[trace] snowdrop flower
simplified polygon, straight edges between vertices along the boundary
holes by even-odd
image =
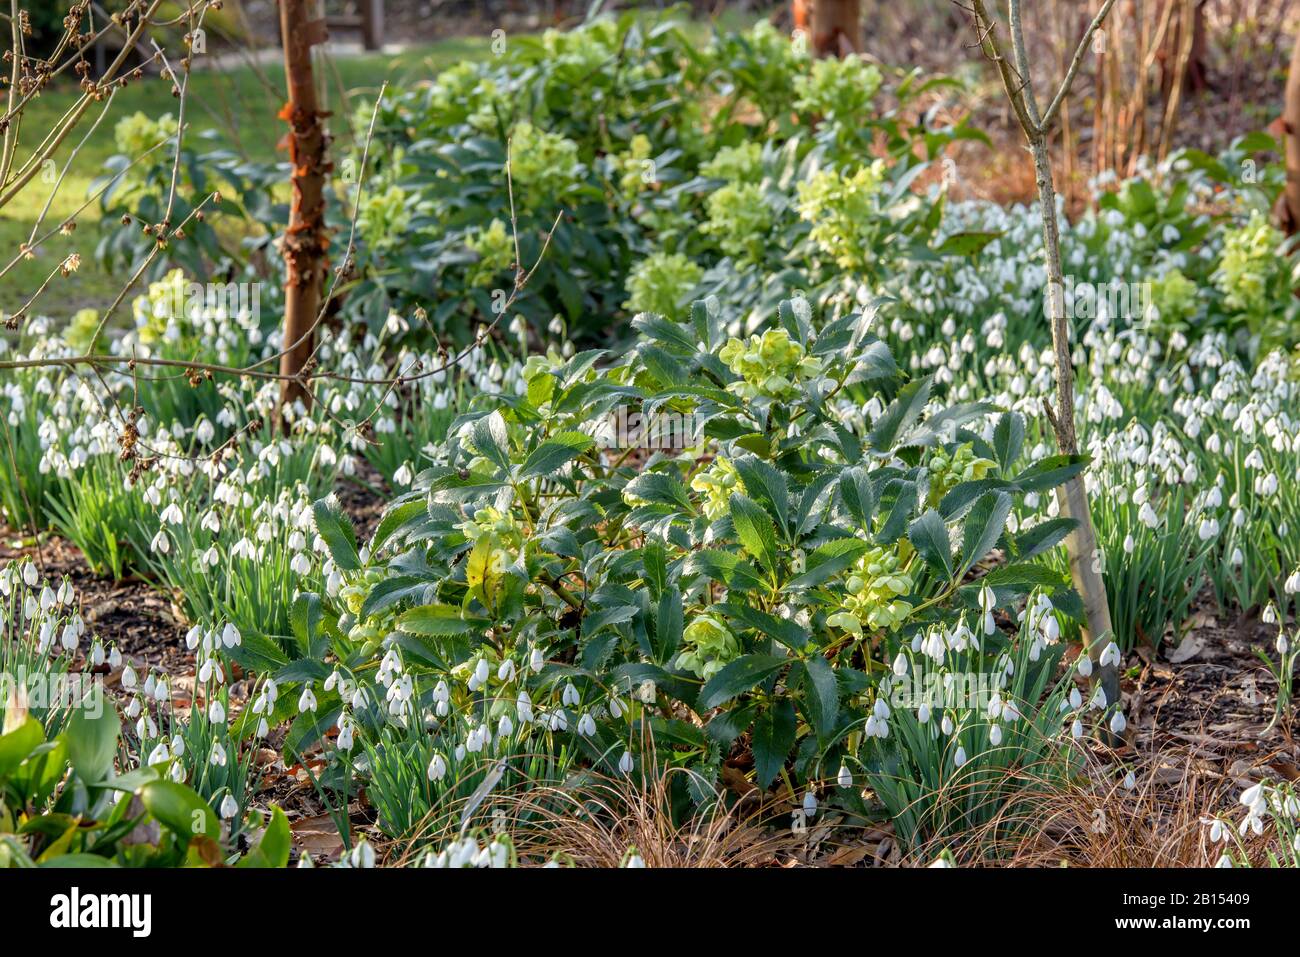
[[[242,643],[242,637],[240,632],[233,624],[228,622],[224,627],[221,634],[221,642],[224,647],[231,648],[238,646]]]
[[[578,734],[587,737],[594,736],[596,732],[596,726],[594,721],[589,713],[584,712],[579,719],[576,729]]]
[[[1284,587],[1285,593],[1293,595],[1300,593],[1300,566],[1285,580]]]
[[[358,869],[369,869],[375,867],[376,857],[373,847],[362,837],[349,854],[348,859],[352,867]]]
[[[567,707],[572,707],[577,706],[580,702],[580,697],[574,685],[570,682],[567,682],[562,692],[562,704]]]
[[[298,701],[298,713],[304,713],[308,711],[315,712],[317,709],[317,701],[310,685],[304,685],[304,689]]]
[[[1118,666],[1121,660],[1120,651],[1116,643],[1112,640],[1104,649],[1099,659],[1099,664],[1103,667],[1110,665]]]
[[[1123,781],[1123,787],[1127,790],[1133,790],[1136,786],[1136,779],[1133,771],[1129,769]]]
[[[633,758],[630,752],[625,750],[618,763],[618,768],[620,772],[626,775],[631,773],[633,769]]]

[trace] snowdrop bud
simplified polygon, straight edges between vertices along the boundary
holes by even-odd
[[[474,676],[479,686],[486,684],[490,675],[490,666],[485,658],[480,658],[475,666]]]
[[[129,691],[135,688],[137,684],[137,675],[133,668],[128,664],[123,670],[121,677],[121,684],[123,688]]]
[[[431,761],[427,769],[427,776],[430,781],[439,781],[445,776],[447,769],[446,761],[441,753],[435,752]]]
[[[1222,821],[1216,818],[1211,824],[1209,834],[1210,839],[1212,843],[1217,843],[1225,839],[1227,835]]]
[[[1071,726],[1071,737],[1077,740],[1082,738],[1084,733],[1083,723],[1079,719],[1075,719]]]
[[[906,657],[900,651],[893,662],[892,669],[894,674],[899,677],[906,676],[908,669],[908,663]]]
[[[953,732],[954,728],[954,724],[950,715],[946,714],[942,717],[941,726],[942,733],[946,736],[950,736]]]
[[[1225,853],[1218,860],[1214,866],[1217,868],[1233,868],[1233,863],[1231,857]]]
[[[220,814],[223,819],[228,820],[232,820],[238,813],[239,807],[238,803],[230,793],[227,793],[220,803]]]
[[[802,809],[804,814],[807,818],[811,818],[816,815],[818,808],[818,800],[816,794],[810,790],[805,793],[802,804]]]
[[[1001,726],[995,723],[991,725],[989,733],[990,741],[994,746],[999,746],[1002,741],[1002,733]]]
[[[960,768],[967,762],[967,755],[963,746],[959,745],[954,758],[955,767]]]
[[[1077,669],[1079,674],[1085,678],[1091,676],[1093,669],[1093,662],[1088,654],[1084,653],[1078,656],[1077,663]]]
[[[1117,710],[1112,717],[1109,725],[1112,732],[1117,735],[1122,734],[1126,727],[1126,720],[1122,712]]]
[[[1133,771],[1129,769],[1123,781],[1123,787],[1127,790],[1133,790],[1136,785],[1136,779]]]
[[[531,669],[535,674],[542,670],[544,663],[544,658],[540,649],[534,648],[530,654],[529,664]]]
[[[633,769],[633,758],[630,751],[625,751],[620,759],[618,763],[618,767],[621,773],[625,774],[630,774]]]
[[[188,650],[193,651],[197,646],[202,636],[202,629],[196,625],[187,632],[185,640],[186,646]]]
[[[917,719],[920,724],[927,724],[931,716],[931,709],[928,703],[923,703],[917,708]]]
[[[841,764],[837,776],[837,784],[842,788],[848,788],[852,786],[852,776],[846,765]]]

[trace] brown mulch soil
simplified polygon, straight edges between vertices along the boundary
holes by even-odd
[[[1273,723],[1277,684],[1256,653],[1258,648],[1273,658],[1277,626],[1217,609],[1208,595],[1202,597],[1188,634],[1177,647],[1164,646],[1157,655],[1145,647],[1130,655],[1128,677],[1122,684],[1130,726],[1128,744],[1137,752],[1155,753],[1164,748],[1183,748],[1205,773],[1219,775],[1229,790],[1247,786],[1263,776],[1296,780],[1300,763],[1300,748],[1286,723]]]

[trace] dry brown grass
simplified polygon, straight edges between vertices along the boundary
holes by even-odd
[[[1204,867],[1219,856],[1209,843],[1205,821],[1224,806],[1231,782],[1202,774],[1192,757],[1181,749],[1166,749],[1139,759],[1133,789],[1123,787],[1123,770],[1106,754],[1086,752],[1084,772],[1069,779],[1026,781],[1018,799],[952,848],[958,860],[1012,867],[1116,867],[1131,868]],[[930,848],[931,860],[938,849]]]

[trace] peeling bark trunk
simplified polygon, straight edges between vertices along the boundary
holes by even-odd
[[[294,378],[309,370],[313,349],[315,323],[320,312],[329,241],[325,223],[324,186],[331,167],[327,159],[328,138],[324,125],[325,114],[319,110],[310,48],[325,39],[324,19],[311,17],[313,0],[280,0],[280,17],[288,99],[279,116],[290,125],[285,140],[290,158],[292,194],[288,227],[281,243],[285,266],[285,310],[280,374]],[[282,380],[280,414],[294,400],[311,401],[310,391],[300,378]]]
[[[1057,488],[1057,499],[1061,515],[1077,520],[1077,527],[1066,539],[1065,544],[1072,581],[1083,602],[1086,622],[1082,636],[1083,648],[1096,665],[1095,680],[1102,687],[1108,704],[1119,702],[1118,673],[1113,663],[1101,668],[1097,663],[1105,647],[1114,637],[1105,583],[1101,570],[1102,557],[1091,517],[1085,483],[1081,475]],[[1041,133],[1030,140],[1040,201],[1047,270],[1047,306],[1055,355],[1057,396],[1055,410],[1048,409],[1060,451],[1065,454],[1078,454],[1079,449],[1074,417],[1074,382],[1070,326],[1065,311],[1064,285],[1054,187],[1046,135]]]
[[[814,54],[819,57],[831,56],[842,57],[862,51],[861,0],[793,0],[794,29],[802,31],[809,37]]]
[[[1274,213],[1277,224],[1289,237],[1300,231],[1300,32],[1294,45],[1287,78],[1283,111],[1280,121],[1281,129],[1279,135],[1284,145],[1286,172],[1285,185],[1275,204]]]

